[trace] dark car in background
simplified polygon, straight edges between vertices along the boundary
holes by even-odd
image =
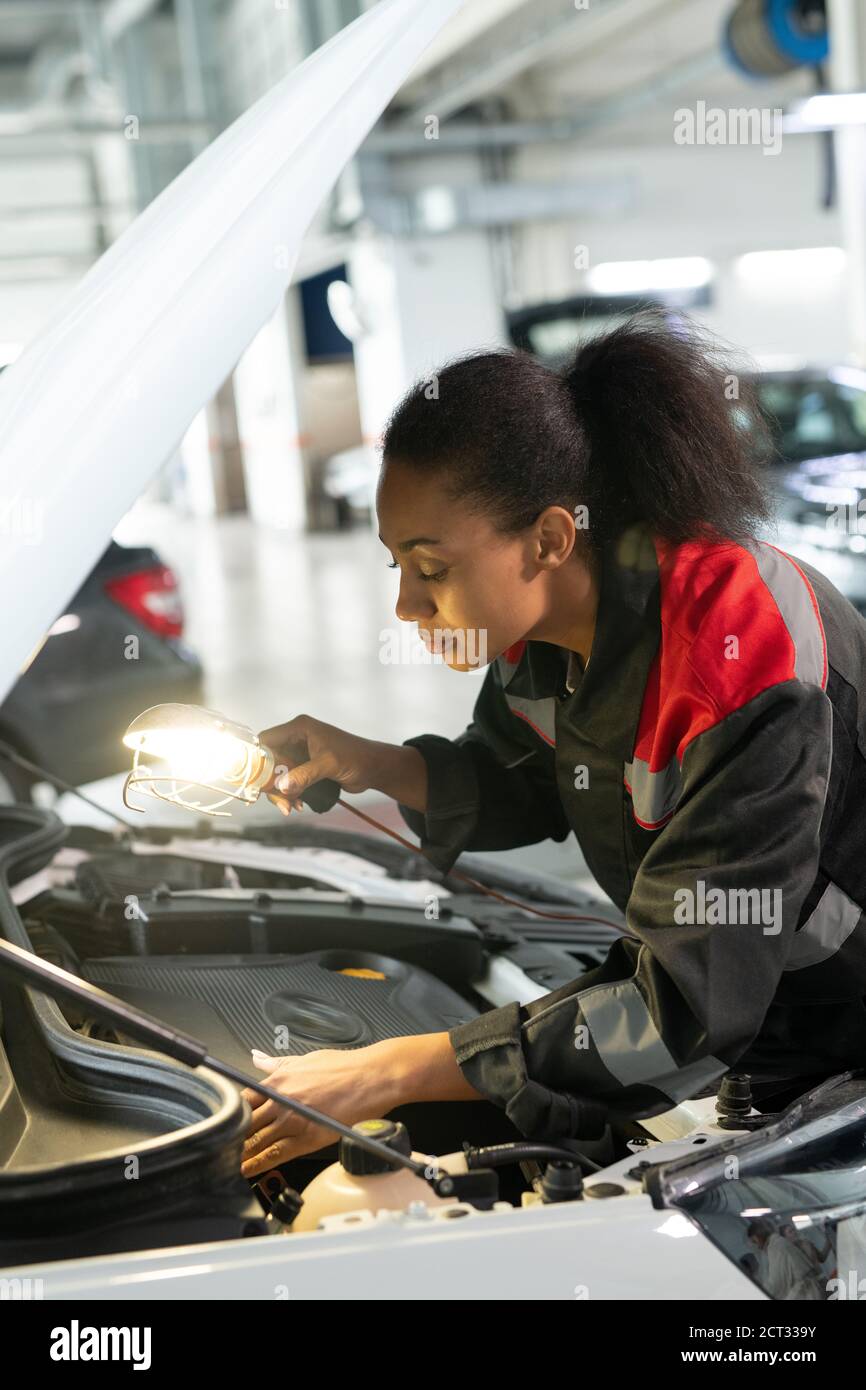
[[[83,584],[48,632],[45,641],[0,707],[0,739],[25,758],[71,785],[78,785],[125,770],[129,758],[120,739],[131,719],[151,705],[171,701],[203,704],[203,672],[196,655],[182,642],[183,612],[176,575],[150,547],[126,548],[112,541]],[[29,799],[32,784],[39,780],[0,753],[0,802]]]
[[[820,569],[866,616],[866,371],[845,364],[834,367],[759,372],[750,377],[769,434],[770,476],[776,499],[777,526],[772,538],[785,550]],[[742,420],[747,429],[753,422]]]
[[[636,312],[650,310],[665,318],[671,326],[675,326],[682,310],[700,307],[709,302],[707,286],[702,288],[656,296],[625,294],[579,294],[555,301],[546,301],[508,310],[506,317],[507,333],[513,346],[534,355],[554,370],[561,370],[569,363],[578,345],[626,321]]]

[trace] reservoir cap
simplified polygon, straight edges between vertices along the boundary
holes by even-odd
[[[411,1155],[411,1142],[406,1128],[402,1123],[385,1119],[363,1120],[352,1126],[353,1130],[377,1140],[392,1149],[407,1156]],[[340,1141],[339,1160],[345,1170],[354,1175],[370,1175],[394,1171],[384,1159],[368,1151],[344,1136]]]

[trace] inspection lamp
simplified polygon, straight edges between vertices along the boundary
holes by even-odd
[[[128,800],[128,792],[135,791],[199,813],[219,817],[231,816],[230,804],[252,805],[271,782],[277,763],[275,755],[249,727],[230,720],[214,710],[178,703],[166,703],[150,707],[132,721],[122,739],[125,746],[133,751],[133,766],[124,783],[123,800],[127,809],[143,811]],[[317,811],[328,810],[339,799],[339,784],[324,778],[298,795],[300,799]]]
[[[251,806],[266,787],[270,796],[272,779],[277,766],[276,756],[249,727],[227,719],[217,712],[193,705],[173,703],[152,706],[131,722],[122,743],[134,752],[133,766],[123,785],[123,802],[129,810],[144,811],[128,801],[130,789],[201,814],[229,816],[231,811],[220,809],[234,802]],[[340,783],[322,778],[295,796],[317,812],[329,811],[336,803],[415,854],[435,864],[429,853],[361,809],[342,800]],[[559,921],[611,923],[606,919],[585,914],[563,914],[541,909],[499,892],[453,866],[447,873],[470,885],[473,890],[534,915]],[[626,926],[626,934],[635,934]]]

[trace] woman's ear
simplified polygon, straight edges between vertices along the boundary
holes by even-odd
[[[574,516],[565,508],[560,506],[550,506],[541,513],[534,523],[534,540],[536,551],[536,562],[546,568],[555,569],[569,558],[575,547],[576,529]]]

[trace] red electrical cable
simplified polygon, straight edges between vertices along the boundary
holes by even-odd
[[[586,914],[559,914],[536,908],[486,886],[463,871],[452,868],[449,875],[460,879],[482,893],[506,904],[546,919],[570,922],[591,922],[600,924],[616,931],[615,925],[603,918]],[[432,863],[430,857],[418,846],[413,844],[399,833],[371,816],[345,801],[340,796],[335,804],[342,807],[389,836],[410,851]]]

